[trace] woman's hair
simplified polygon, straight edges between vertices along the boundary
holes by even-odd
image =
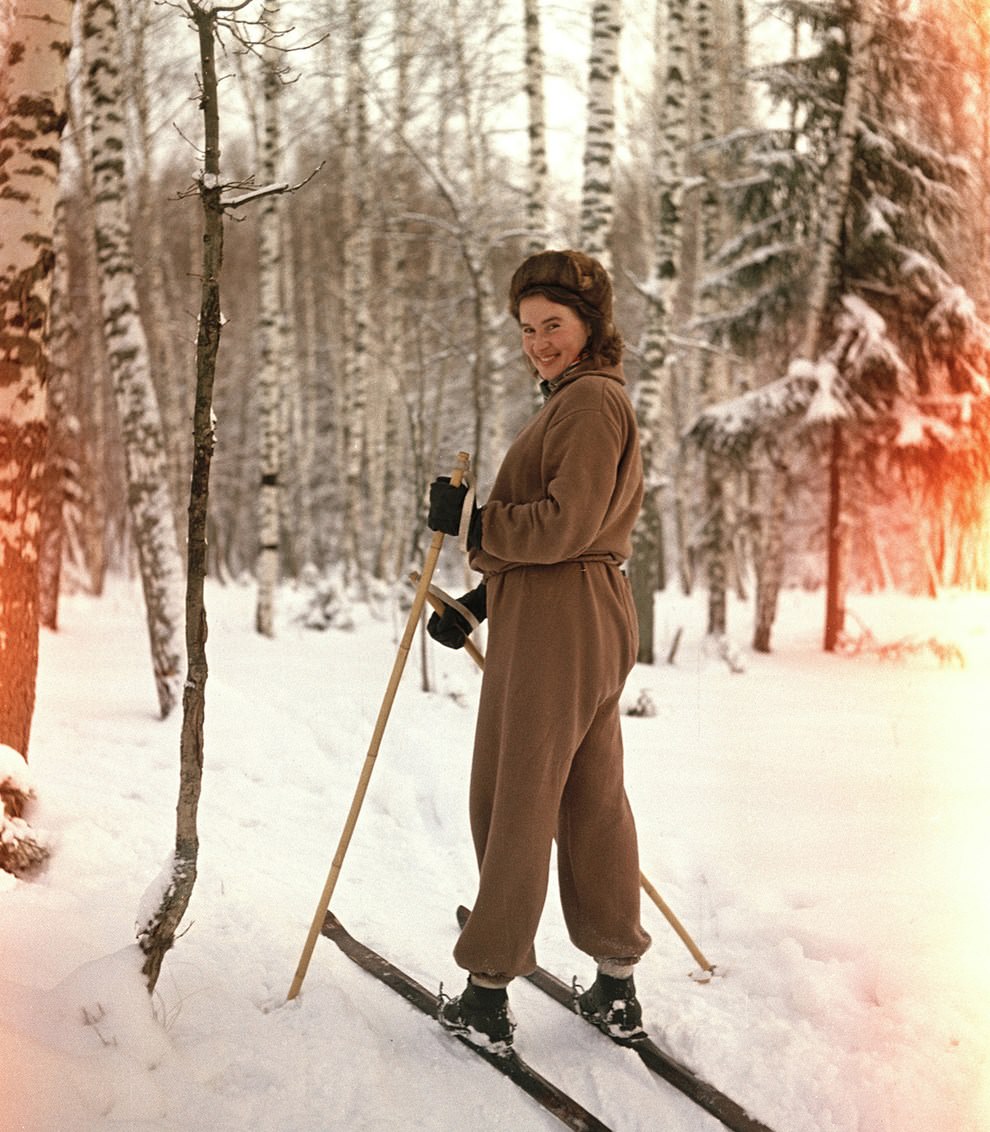
[[[624,346],[622,338],[613,321],[613,294],[609,274],[598,260],[579,251],[571,250],[555,251],[551,250],[530,255],[519,267],[511,279],[509,291],[509,310],[518,322],[520,302],[526,297],[539,294],[551,301],[573,308],[589,328],[588,355],[598,364],[615,365],[621,361]]]

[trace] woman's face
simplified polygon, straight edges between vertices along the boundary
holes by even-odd
[[[578,358],[588,339],[589,328],[572,307],[550,301],[544,296],[537,294],[523,298],[519,306],[519,319],[521,328],[523,351],[535,367],[540,379],[550,381],[558,377]]]

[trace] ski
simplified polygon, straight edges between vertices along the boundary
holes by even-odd
[[[610,1132],[609,1128],[562,1089],[541,1075],[513,1051],[501,1056],[474,1045],[459,1035],[451,1035],[511,1080],[544,1108],[574,1132]],[[388,960],[350,935],[333,913],[327,912],[321,933],[334,942],[346,956],[423,1013],[436,1019],[438,997]]]
[[[680,1091],[733,1132],[773,1132],[769,1127],[752,1117],[736,1102],[665,1052],[649,1037],[630,1042],[619,1039],[595,1027],[597,1031],[617,1044],[634,1050],[647,1068]],[[527,978],[529,982],[580,1017],[574,1006],[574,993],[570,986],[542,967],[538,967]],[[458,923],[463,928],[470,910],[461,905],[457,910]]]

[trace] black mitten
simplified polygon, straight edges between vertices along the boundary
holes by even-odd
[[[431,637],[444,646],[456,649],[463,647],[472,627],[459,611],[448,604],[442,614],[434,612],[427,624],[427,631]],[[458,599],[459,603],[465,607],[480,623],[486,619],[486,586],[482,582],[478,587]]]
[[[440,476],[430,486],[430,504],[428,518],[428,527],[432,530],[455,536],[459,533],[464,503],[468,490],[466,485],[453,486],[448,476]],[[481,511],[472,500],[472,506],[468,537],[468,545],[473,548],[480,548],[481,524]]]

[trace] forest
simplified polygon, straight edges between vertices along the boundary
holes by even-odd
[[[309,587],[312,625],[324,628],[344,603],[405,584],[424,554],[426,486],[468,450],[481,502],[506,444],[536,406],[505,297],[510,273],[530,250],[580,246],[612,271],[628,376],[639,419],[647,489],[630,568],[640,617],[641,663],[664,659],[653,629],[654,599],[670,587],[707,593],[709,633],[731,659],[730,631],[770,652],[777,599],[783,586],[822,591],[825,650],[845,646],[844,595],[851,589],[925,593],[990,587],[990,13],[980,0],[499,0],[75,0],[4,0],[0,199],[0,501],[0,742],[27,758],[39,624],[57,627],[59,592],[100,593],[109,572],[141,575],[159,709],[166,716],[183,696],[190,628],[206,626],[192,581],[253,579],[258,633],[271,634],[279,585]],[[752,625],[727,625],[728,595],[752,602]]]

